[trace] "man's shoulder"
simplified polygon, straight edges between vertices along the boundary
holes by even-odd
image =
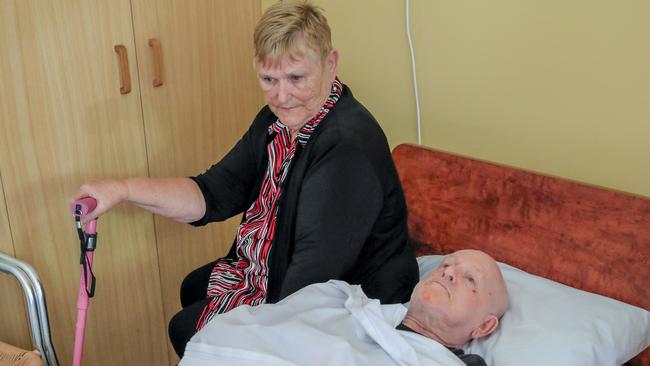
[[[461,349],[454,348],[450,348],[450,351],[456,355],[465,365],[470,366],[486,366],[484,359],[480,355],[474,354],[467,354]]]

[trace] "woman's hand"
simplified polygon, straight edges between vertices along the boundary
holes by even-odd
[[[96,181],[90,181],[83,184],[79,189],[77,193],[72,196],[70,203],[85,197],[93,197],[97,202],[96,208],[82,219],[82,223],[86,223],[97,217],[127,198],[128,194],[128,185],[125,180],[100,180]]]

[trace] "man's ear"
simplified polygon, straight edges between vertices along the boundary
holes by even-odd
[[[488,335],[492,333],[498,327],[499,321],[497,317],[493,315],[488,315],[482,324],[471,332],[471,336],[474,340]]]

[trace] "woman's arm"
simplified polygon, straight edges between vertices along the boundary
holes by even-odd
[[[97,208],[84,218],[84,223],[97,217],[122,201],[126,201],[149,211],[180,222],[189,223],[200,219],[204,216],[206,208],[203,195],[195,182],[188,178],[130,178],[115,180],[90,181],[82,185],[77,193],[72,197],[72,201],[85,197],[94,197],[97,201]]]
[[[97,208],[83,219],[86,222],[102,214],[122,201],[126,201],[154,213],[180,222],[201,225],[214,221],[224,220],[240,212],[245,208],[250,191],[254,185],[258,172],[255,153],[259,147],[264,151],[269,112],[268,108],[263,108],[249,129],[221,161],[214,165],[205,172],[193,178],[149,178],[145,177],[110,180],[91,181],[84,184],[72,198],[72,200],[90,196],[98,201]]]

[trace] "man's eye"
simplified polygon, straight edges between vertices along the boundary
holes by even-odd
[[[266,83],[270,83],[272,80],[272,78],[268,77],[263,77],[262,80]]]
[[[291,75],[291,77],[290,77],[292,81],[298,81],[302,79],[303,77],[300,75]]]
[[[475,279],[473,277],[469,276],[468,279],[469,282],[473,284],[475,284]]]

